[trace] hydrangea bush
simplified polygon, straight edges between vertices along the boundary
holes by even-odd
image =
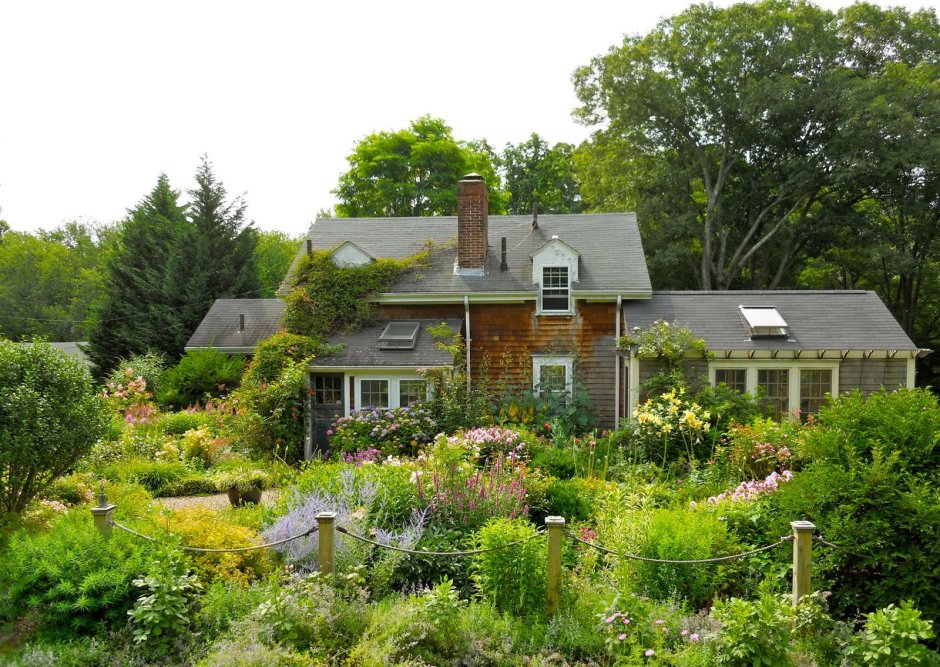
[[[351,453],[372,447],[379,449],[384,456],[403,454],[413,456],[417,455],[419,448],[432,441],[438,429],[437,423],[426,409],[418,406],[412,406],[405,408],[367,408],[336,421],[327,433],[333,448],[342,452]]]

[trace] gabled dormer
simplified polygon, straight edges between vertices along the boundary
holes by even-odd
[[[370,255],[356,244],[350,241],[344,241],[331,255],[331,259],[335,265],[339,267],[358,266],[364,265],[373,262],[375,258]]]
[[[580,281],[578,272],[580,253],[557,237],[553,236],[551,240],[545,244],[531,255],[533,282],[540,286],[537,313],[549,315],[555,314],[562,315],[574,313],[574,306],[571,294],[571,284]]]

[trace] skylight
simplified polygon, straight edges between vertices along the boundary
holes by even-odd
[[[407,350],[414,349],[420,323],[416,321],[391,321],[384,330],[379,339],[379,348],[383,350],[392,349],[403,349]]]
[[[751,337],[774,336],[788,336],[788,325],[774,306],[746,306],[740,305],[739,311]]]

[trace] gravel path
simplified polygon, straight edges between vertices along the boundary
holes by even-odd
[[[215,510],[219,510],[231,506],[226,493],[203,496],[188,496],[155,498],[154,502],[163,507],[169,509],[177,509],[190,506],[201,505]],[[262,492],[262,504],[273,504],[279,498],[280,490],[276,489],[269,489]]]

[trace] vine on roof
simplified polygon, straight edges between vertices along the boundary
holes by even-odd
[[[429,242],[422,251],[402,259],[381,258],[360,266],[337,266],[332,259],[334,249],[316,251],[303,257],[299,266],[294,290],[286,299],[287,307],[284,323],[289,332],[324,341],[332,334],[362,328],[374,320],[374,305],[368,297],[388,290],[401,278],[408,273],[427,266],[432,248]]]

